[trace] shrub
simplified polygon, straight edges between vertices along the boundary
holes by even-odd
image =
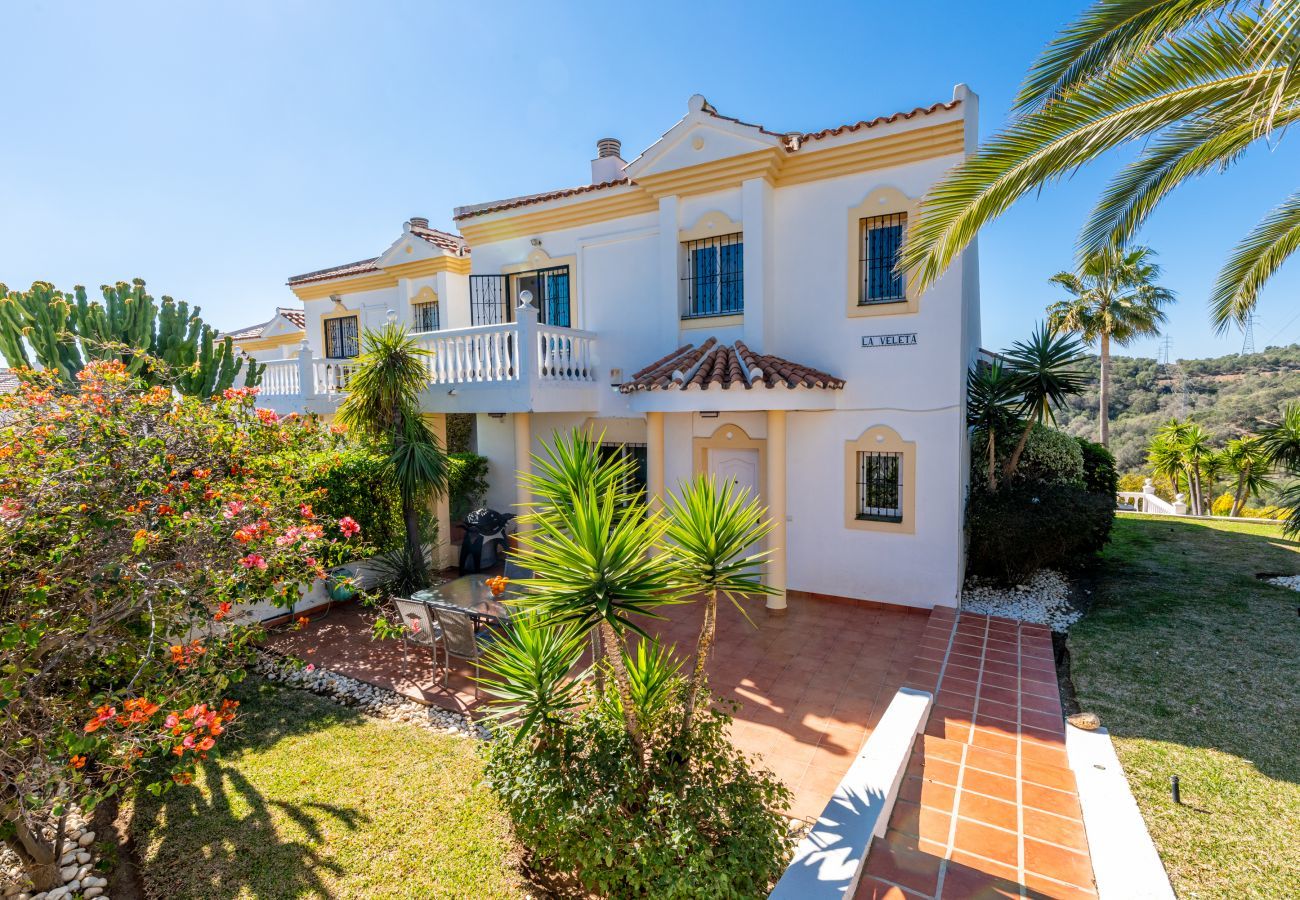
[[[1114,515],[1115,496],[1089,492],[1076,484],[1029,482],[1019,481],[991,492],[977,482],[973,486],[968,504],[969,566],[972,573],[992,576],[1011,583],[1019,583],[1041,568],[1067,568],[1101,549],[1108,540]]]
[[[751,772],[746,759],[726,738],[730,717],[715,707],[697,712],[687,748],[671,740],[651,742],[649,765],[639,768],[616,701],[592,704],[572,717],[546,741],[513,740],[505,733],[484,745],[487,780],[508,811],[522,844],[530,848],[544,868],[576,877],[586,889],[610,897],[711,898],[765,896],[784,867],[790,850],[785,819],[778,811],[789,803],[789,791],[768,771]],[[682,706],[677,702],[657,731],[668,736],[680,729]],[[685,773],[676,762],[687,749],[691,763]]]
[[[1211,515],[1218,516],[1229,516],[1233,508],[1235,501],[1234,496],[1229,492],[1225,492],[1214,499],[1210,511]]]
[[[394,480],[390,477],[386,455],[377,449],[353,443],[333,450],[313,454],[307,465],[313,476],[306,486],[309,490],[322,491],[312,503],[318,514],[334,519],[349,515],[360,524],[362,533],[377,552],[388,552],[398,549],[405,542],[400,496]]]
[[[1084,479],[1084,465],[1083,452],[1075,439],[1058,430],[1042,425],[1035,425],[1031,432],[1013,479],[1026,482],[1069,483],[1082,483]],[[1008,457],[1015,447],[1004,441],[999,453],[1004,451]],[[999,465],[1006,463],[1004,458]]]
[[[450,454],[470,453],[473,449],[473,437],[475,429],[475,415],[454,413],[446,415],[446,451]]]
[[[450,453],[448,457],[448,492],[451,522],[460,522],[471,511],[479,506],[489,487],[487,480],[489,464],[486,457],[470,453]]]
[[[1119,479],[1114,456],[1104,445],[1081,438],[1075,438],[1081,451],[1083,466],[1083,484],[1089,492],[1114,498],[1118,490]],[[1142,490],[1140,483],[1137,490]]]

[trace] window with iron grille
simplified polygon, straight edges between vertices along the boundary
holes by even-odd
[[[426,332],[439,330],[439,304],[435,302],[412,303],[413,332]]]
[[[904,278],[896,269],[907,222],[907,213],[895,213],[861,219],[860,258],[860,305],[906,301]]]
[[[599,454],[602,462],[614,458],[630,461],[633,467],[629,473],[624,489],[629,493],[643,493],[647,490],[648,480],[648,469],[647,446],[642,443],[604,443],[599,446]]]
[[[359,357],[359,323],[357,315],[328,319],[324,321],[326,357],[334,359]]]
[[[470,275],[471,324],[475,326],[501,324],[512,320],[512,311],[507,301],[506,284],[506,277],[502,275]]]
[[[740,314],[744,310],[743,259],[743,234],[731,234],[685,242],[683,246],[685,271],[682,278],[685,290],[683,318],[694,318]]]
[[[902,502],[903,493],[902,474],[902,454],[894,452],[857,452],[857,519],[890,522],[903,522]]]
[[[561,327],[571,327],[570,271],[567,265],[503,275],[470,275],[471,311],[472,325],[491,325],[514,321],[514,308],[518,305],[521,292],[527,290],[532,294],[534,306],[538,309],[538,320],[543,324]]]

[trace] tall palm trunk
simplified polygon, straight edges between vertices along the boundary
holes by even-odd
[[[631,690],[630,678],[626,668],[623,656],[624,644],[619,635],[609,623],[602,621],[599,627],[606,658],[609,662],[616,688],[619,694],[626,730],[636,755],[638,766],[642,768],[646,765],[646,749],[643,735],[635,708]]]
[[[711,591],[706,600],[703,622],[698,637],[694,667],[684,706],[684,715],[681,733],[683,737],[689,734],[698,697],[704,685],[706,663],[716,636],[717,590]]]
[[[1108,414],[1109,416],[1110,334],[1102,333],[1100,340],[1099,414],[1099,442],[1104,446],[1108,446],[1109,427]]]
[[[989,428],[987,447],[987,486],[990,491],[995,490],[997,486],[996,471],[996,454],[995,433],[993,428]]]

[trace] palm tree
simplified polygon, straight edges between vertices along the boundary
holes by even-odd
[[[998,439],[1022,428],[1020,414],[1022,399],[1017,379],[998,357],[988,364],[978,364],[970,369],[967,376],[967,425],[974,430],[975,440],[985,446],[987,488],[991,491],[997,488],[996,464]]]
[[[1079,367],[1084,358],[1083,347],[1078,339],[1068,334],[1055,334],[1045,325],[1040,323],[1028,339],[1014,343],[1005,355],[1022,400],[1022,407],[1026,420],[1018,443],[1004,467],[1003,475],[1008,478],[1015,472],[1034,425],[1055,421],[1054,409],[1063,404],[1068,397],[1082,392],[1085,382]]]
[[[1165,197],[1190,178],[1229,167],[1256,143],[1274,144],[1300,115],[1300,78],[1293,77],[1292,63],[1300,57],[1300,0],[1266,0],[1248,5],[1230,0],[1156,0],[1144,3],[1098,0],[1046,47],[1022,84],[1011,123],[930,190],[905,243],[900,263],[921,290],[933,283],[981,229],[1023,196],[1124,144],[1138,143],[1139,155],[1113,178],[1081,232],[1080,257],[1129,242]],[[1219,329],[1244,320],[1264,283],[1300,245],[1300,191],[1287,197],[1258,223],[1228,256],[1211,296],[1212,316]]]
[[[1146,246],[1126,249],[1107,247],[1085,256],[1077,272],[1058,272],[1049,281],[1064,288],[1072,296],[1049,307],[1049,324],[1054,330],[1078,333],[1087,344],[1100,343],[1099,420],[1099,442],[1108,446],[1110,361],[1111,344],[1126,346],[1138,337],[1156,335],[1166,316],[1160,307],[1176,299],[1174,292],[1155,283],[1160,275],[1160,268],[1153,260],[1155,253]]]
[[[1257,497],[1267,488],[1273,485],[1269,477],[1272,467],[1272,462],[1258,437],[1248,436],[1229,440],[1219,456],[1223,467],[1237,479],[1230,516],[1239,517],[1248,497]]]
[[[715,638],[718,597],[723,595],[744,614],[740,601],[743,597],[774,593],[773,589],[762,582],[759,566],[768,552],[750,553],[749,549],[765,538],[773,527],[761,504],[745,490],[740,490],[730,481],[717,482],[713,477],[701,477],[683,487],[680,498],[672,495],[668,502],[668,555],[682,589],[705,597],[705,611],[697,642],[694,664],[684,706],[683,737],[689,732],[696,703],[705,683],[705,667]]]
[[[391,323],[378,330],[366,330],[363,341],[364,352],[349,383],[347,396],[338,409],[340,423],[381,444],[387,452],[390,470],[399,488],[405,532],[404,555],[394,570],[397,590],[407,592],[428,586],[428,574],[420,516],[421,508],[427,509],[427,502],[447,489],[447,459],[438,441],[420,412],[418,395],[426,383],[426,358],[431,354],[414,343],[404,327]]]
[[[1175,496],[1181,492],[1186,471],[1181,448],[1176,440],[1167,434],[1157,433],[1148,446],[1147,461],[1155,476],[1168,478]]]
[[[1292,471],[1300,471],[1300,403],[1292,402],[1283,407],[1281,418],[1276,422],[1265,423],[1260,432],[1260,445],[1272,463],[1280,468]]]
[[[1203,479],[1213,477],[1216,465],[1216,455],[1211,445],[1211,436],[1203,427],[1192,421],[1181,421],[1173,417],[1159,428],[1148,450],[1148,460],[1157,474],[1167,475],[1172,478],[1177,491],[1179,473],[1186,480],[1193,515],[1202,515],[1204,507],[1202,487]]]

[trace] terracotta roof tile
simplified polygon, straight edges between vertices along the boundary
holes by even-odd
[[[928,115],[942,111],[950,110],[958,106],[962,101],[958,99],[952,101],[935,103],[927,107],[918,107],[906,112],[897,112],[888,116],[882,116],[869,120],[860,121],[814,132],[797,135],[799,147],[806,142],[844,134],[912,118],[918,115]]]
[[[596,184],[584,185],[477,205],[457,208],[453,216],[456,221],[460,221],[477,216],[533,204],[631,184],[631,180],[626,177]]]
[[[777,387],[840,390],[846,385],[843,380],[811,367],[805,366],[777,356],[756,354],[739,339],[732,344],[721,344],[712,336],[698,347],[688,343],[635,373],[630,380],[618,386],[621,393],[629,394],[640,391],[706,389],[716,386],[725,391],[735,387],[747,390],[759,387],[770,389]]]
[[[289,286],[329,279],[380,271],[377,262],[379,257],[372,258],[342,265],[314,271],[290,277],[288,281]]]
[[[296,308],[285,308],[281,307],[277,309],[277,313],[282,316],[300,329],[305,329],[305,314],[304,310]]]
[[[429,227],[411,224],[410,233],[441,249],[463,256],[469,255],[470,249],[462,236]]]
[[[260,337],[269,326],[275,321],[275,316],[272,319],[264,323],[234,330],[223,335],[234,340],[251,340]],[[283,317],[299,329],[305,329],[305,313],[302,309],[277,307],[276,312],[276,317]]]

